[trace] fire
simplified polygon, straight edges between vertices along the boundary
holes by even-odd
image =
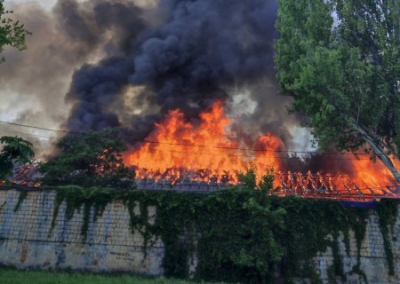
[[[274,168],[275,180],[275,185],[280,187],[279,195],[292,195],[308,197],[344,199],[354,199],[358,198],[369,199],[381,196],[396,196],[388,186],[396,185],[389,170],[378,160],[375,164],[364,155],[358,160],[349,154],[341,158],[351,164],[351,171],[332,175],[328,173],[311,173],[305,169],[304,173],[282,172],[281,155],[283,143],[279,138],[269,134],[262,135],[252,143],[239,138],[230,128],[233,120],[226,115],[222,100],[212,104],[211,110],[201,113],[198,124],[187,121],[184,114],[178,110],[173,110],[169,112],[161,123],[157,123],[153,132],[133,150],[125,155],[126,164],[136,167],[136,175],[139,180],[149,179],[157,181],[165,180],[173,184],[195,181],[218,184],[238,184],[238,173],[246,171],[250,165],[255,169],[259,180],[268,171]]]
[[[250,143],[249,137],[240,137],[232,128],[232,119],[226,115],[222,101],[217,101],[194,122],[188,121],[184,114],[178,110],[172,110],[167,114],[162,122],[156,124],[152,133],[142,142],[138,143],[134,149],[124,155],[124,160],[127,165],[135,167],[137,180],[144,181],[145,186],[141,189],[147,189],[146,185],[154,186],[153,180],[158,182],[154,188],[161,186],[171,189],[173,185],[184,190],[200,190],[208,187],[216,190],[221,186],[239,184],[238,174],[246,172],[250,166],[256,171],[258,181],[268,172],[275,175],[275,189],[272,193],[282,196],[292,195],[303,197],[369,201],[381,198],[400,198],[400,188],[387,167],[380,161],[372,162],[367,155],[361,155],[359,160],[349,154],[335,157],[342,161],[343,170],[339,171],[330,168],[334,174],[317,172],[313,173],[305,169],[301,172],[282,171],[286,164],[281,162],[288,157],[283,150],[283,143],[279,138],[271,134],[262,135]],[[40,163],[21,167],[15,169],[15,176],[11,183],[15,184],[33,186],[41,186],[35,179],[40,176],[39,169]],[[400,164],[398,160],[392,159],[396,168],[400,170]],[[101,158],[109,151],[105,150]],[[99,168],[100,173],[105,169]]]
[[[364,157],[359,160],[355,160],[352,162],[353,172],[354,173],[352,177],[353,182],[363,189],[365,191],[371,191],[375,192],[380,191],[383,193],[386,193],[385,187],[390,186],[396,185],[396,182],[393,176],[387,167],[378,159],[374,164],[368,157]],[[400,169],[400,165],[399,161],[392,159],[392,161],[397,169]]]
[[[225,113],[222,101],[217,101],[210,110],[202,113],[198,125],[185,121],[185,116],[181,111],[177,110],[170,111],[166,116],[163,122],[155,125],[155,129],[141,145],[126,156],[126,163],[137,167],[137,178],[165,179],[175,182],[180,180],[189,179],[193,181],[198,181],[222,183],[238,183],[237,173],[246,171],[251,163],[258,171],[263,173],[272,168],[279,168],[280,162],[274,153],[281,148],[282,144],[279,138],[268,134],[259,137],[253,145],[235,142],[235,134],[230,131],[231,119]]]

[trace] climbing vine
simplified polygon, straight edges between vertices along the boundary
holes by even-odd
[[[93,222],[96,222],[97,218],[102,215],[107,205],[113,200],[114,194],[112,190],[108,189],[92,188],[86,189],[76,186],[64,186],[57,188],[57,192],[55,200],[54,210],[49,235],[54,228],[60,207],[64,200],[66,203],[66,217],[69,221],[74,215],[75,211],[81,212],[80,211],[83,205],[83,220],[81,229],[81,233],[83,237],[82,241],[86,241],[88,226],[89,228],[91,208],[94,207]]]
[[[139,232],[144,238],[146,246],[158,237],[162,238],[165,248],[163,267],[167,277],[184,278],[193,277],[197,280],[208,280],[241,283],[275,283],[285,278],[290,284],[291,279],[298,277],[310,279],[311,283],[322,283],[315,269],[314,259],[319,252],[326,252],[330,247],[334,258],[333,264],[328,270],[329,279],[334,282],[338,279],[345,282],[347,275],[343,267],[339,242],[343,242],[346,253],[350,255],[350,231],[354,232],[357,248],[357,262],[350,274],[356,273],[366,281],[365,273],[360,268],[360,254],[370,210],[344,207],[339,201],[308,199],[289,197],[284,198],[267,195],[265,190],[255,190],[245,186],[236,187],[209,194],[181,193],[161,191],[157,192],[134,191],[120,192],[107,189],[86,189],[75,187],[62,187],[57,190],[52,226],[54,227],[60,205],[66,201],[66,218],[72,218],[75,212],[83,209],[83,221],[81,230],[84,242],[92,213],[94,222],[103,213],[108,203],[119,200],[125,204],[130,215],[130,227],[132,232]],[[397,205],[382,203],[378,209],[379,216],[387,216],[380,221],[382,233],[388,243],[388,231],[396,219]],[[194,255],[198,260],[195,275],[189,275],[190,261]],[[148,206],[156,206],[157,212],[154,222],[149,223]],[[393,267],[393,256],[389,242],[385,247],[390,268],[390,258]]]
[[[383,239],[385,252],[386,257],[389,268],[389,275],[395,275],[394,266],[394,258],[391,244],[389,236],[389,232],[393,232],[394,225],[396,221],[398,213],[398,203],[394,200],[382,200],[377,209],[379,217],[379,224]]]
[[[2,205],[0,205],[0,214],[6,205],[8,203],[6,202],[8,201],[4,201]]]
[[[28,191],[20,191],[19,193],[18,200],[15,206],[14,211],[15,212],[17,212],[19,209],[24,200],[26,199],[28,195]]]

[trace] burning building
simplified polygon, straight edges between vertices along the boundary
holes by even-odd
[[[126,163],[136,167],[137,177],[140,181],[151,179],[150,187],[161,189],[166,181],[170,186],[186,184],[186,190],[209,190],[210,186],[225,186],[239,184],[238,174],[245,172],[251,167],[256,171],[258,178],[268,173],[275,176],[275,185],[277,189],[274,193],[283,196],[291,195],[305,197],[359,200],[373,200],[381,197],[390,198],[398,198],[399,189],[389,171],[379,162],[375,164],[367,158],[357,159],[345,154],[341,159],[343,164],[349,163],[349,167],[353,171],[347,173],[338,169],[333,173],[328,171],[324,173],[307,171],[306,173],[290,171],[290,164],[284,161],[288,159],[300,160],[289,156],[289,153],[283,150],[284,145],[280,138],[269,133],[260,136],[254,141],[240,137],[230,130],[232,120],[225,115],[222,101],[217,101],[209,110],[200,114],[200,122],[196,125],[186,121],[183,113],[178,110],[170,111],[162,122],[155,124],[155,128],[145,140],[137,144],[125,157]],[[307,168],[307,162],[301,161],[303,168]],[[328,154],[324,158],[331,159]],[[333,159],[339,159],[336,154]]]
[[[396,185],[389,171],[380,163],[371,162],[368,155],[361,154],[359,159],[349,154],[342,155],[335,152],[319,154],[308,145],[312,137],[308,130],[301,130],[300,124],[304,118],[297,114],[288,115],[287,107],[291,102],[289,98],[278,96],[279,89],[275,80],[273,52],[273,43],[278,35],[274,27],[277,13],[277,2],[273,0],[232,0],[228,2],[221,0],[184,0],[148,1],[105,0],[97,1],[58,0],[49,23],[63,30],[63,43],[51,43],[53,59],[61,60],[70,52],[79,55],[71,69],[75,69],[70,86],[65,98],[71,110],[63,126],[67,131],[77,132],[119,127],[130,150],[125,155],[125,162],[136,169],[138,179],[165,182],[172,186],[184,183],[188,180],[200,184],[238,184],[237,174],[252,165],[260,175],[272,170],[276,185],[281,187],[276,194],[333,198],[360,198],[397,197]],[[42,15],[36,11],[29,14],[36,18]],[[95,58],[88,56],[96,53]]]

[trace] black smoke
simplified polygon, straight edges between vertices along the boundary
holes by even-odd
[[[200,0],[198,1],[169,1],[172,7],[169,21],[155,30],[149,31],[145,37],[141,46],[140,54],[136,56],[134,61],[135,72],[131,77],[132,84],[143,84],[151,86],[157,92],[157,103],[166,109],[177,108],[184,110],[190,109],[192,104],[198,104],[200,108],[219,97],[225,97],[220,87],[228,85],[239,84],[255,81],[272,71],[273,55],[272,45],[274,36],[274,27],[276,7],[272,1],[261,1],[257,0],[243,1]]]
[[[104,57],[97,64],[85,65],[75,72],[67,100],[74,104],[66,127],[73,131],[94,130],[110,127],[123,127],[133,140],[142,139],[151,129],[154,121],[160,119],[168,110],[178,108],[185,113],[188,119],[195,119],[201,111],[208,108],[215,100],[222,99],[228,101],[232,98],[227,90],[234,86],[244,86],[259,85],[266,81],[269,87],[251,94],[251,99],[264,108],[256,110],[257,118],[251,116],[246,119],[251,121],[263,119],[264,123],[258,123],[261,128],[269,127],[286,116],[286,110],[282,103],[286,100],[276,97],[277,89],[274,76],[273,59],[273,41],[278,36],[274,27],[277,11],[276,0],[174,0],[160,1],[157,7],[157,13],[162,21],[156,25],[147,25],[142,16],[144,8],[136,7],[132,1],[99,1],[89,1],[81,5],[72,0],[66,1],[62,0],[56,10],[63,20],[66,32],[78,42],[84,42],[86,47],[96,43],[98,37],[108,30],[112,31],[113,40]],[[132,105],[127,105],[125,96],[128,87],[142,87],[128,102]],[[139,114],[129,114],[135,107],[141,109]],[[271,122],[271,112],[272,108],[275,116]]]
[[[72,102],[74,106],[67,123],[69,129],[75,131],[97,130],[120,126],[117,115],[106,108],[113,102],[117,100],[123,89],[128,83],[128,77],[133,71],[133,57],[137,36],[147,28],[142,16],[142,10],[130,1],[88,1],[81,4],[74,0],[60,0],[55,9],[63,29],[77,43],[92,49],[101,42],[104,46],[105,56],[98,64],[84,64],[73,76],[72,84],[66,98],[67,102]],[[109,37],[105,43],[103,39]]]

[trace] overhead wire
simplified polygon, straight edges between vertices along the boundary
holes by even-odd
[[[72,133],[72,131],[69,131],[57,129],[52,129],[36,126],[27,125],[23,124],[0,120],[0,123],[11,125],[23,127],[35,129],[47,131],[57,132],[68,133]]]
[[[313,152],[309,151],[296,151],[274,150],[270,150],[252,149],[221,146],[194,144],[171,143],[167,142],[153,141],[147,139],[140,143],[161,144],[173,146],[193,147],[208,148],[221,149],[242,151],[257,152],[267,152],[282,153],[305,154],[318,154],[318,151]],[[72,132],[61,130],[21,124],[4,121],[0,121],[0,123],[16,126],[40,130],[63,133],[76,133],[81,134],[85,132]],[[253,158],[257,158],[257,155],[214,153],[200,153],[204,155],[216,156],[214,155],[223,156],[244,157]],[[40,138],[52,139],[54,137],[45,136],[29,133],[19,131],[11,129],[7,129],[7,131]],[[165,149],[152,148],[151,150],[176,153],[183,154],[188,154],[188,152],[184,152]],[[283,160],[284,159],[288,160],[293,158],[293,156],[269,156],[264,158],[270,159],[274,158]],[[357,188],[360,190],[376,189],[380,189],[383,187],[392,188],[396,187],[387,185],[385,186],[368,187],[362,188]],[[368,159],[346,158],[341,159],[335,158],[330,159],[337,161],[360,160],[370,160]],[[328,153],[328,155],[341,155],[343,154],[337,153]],[[329,175],[333,178],[337,177],[337,175]]]
[[[202,151],[201,155],[220,156],[225,156],[242,157],[255,158],[259,157],[261,158],[264,156],[258,156],[254,154],[253,155],[239,154],[216,153],[203,153]],[[184,154],[189,154],[189,152],[185,152],[172,150],[167,149],[151,148],[148,150],[153,150],[157,151]],[[268,156],[263,158],[275,158],[283,160],[284,159],[289,160],[297,157],[295,156]],[[335,158],[331,160],[340,161],[354,161],[352,160],[361,161],[367,161],[370,159],[365,159],[345,158],[341,159],[337,158]],[[270,152],[274,152],[272,151],[267,151]]]
[[[293,155],[302,154],[306,154],[315,155],[320,154],[326,156],[344,156],[340,153],[322,153],[318,151],[304,151],[282,150],[258,149],[243,148],[213,145],[192,144],[180,143],[176,143],[157,141],[146,139],[145,140],[136,142],[139,143],[161,144],[175,146],[191,147],[208,148],[221,149],[241,151],[254,152],[263,152],[284,153],[295,154]],[[76,134],[84,134],[85,132],[70,131],[58,129],[53,129],[37,126],[28,125],[24,124],[0,120],[0,123],[15,126],[47,131],[62,133],[69,134],[67,133]],[[361,159],[356,157],[354,158],[329,158],[332,160],[338,160],[340,161],[345,160],[358,160],[356,161],[365,160],[371,160],[369,159]],[[19,132],[27,135],[51,139],[51,137],[47,137],[29,133]],[[367,153],[361,152],[355,154],[359,155],[370,155]],[[234,156],[255,157],[248,155],[236,155]],[[283,157],[279,156],[278,158],[286,159],[289,157]],[[180,153],[184,154],[187,152],[182,152]],[[18,132],[13,130],[11,131]]]
[[[316,151],[300,151],[278,150],[258,149],[254,149],[234,147],[221,146],[211,145],[191,144],[175,143],[155,141],[147,139],[139,143],[162,144],[166,145],[188,147],[209,148],[231,150],[253,152],[266,152],[281,153],[304,154],[321,154],[327,156],[334,156],[343,155],[340,153],[323,153]],[[43,127],[28,125],[6,121],[0,120],[0,123],[8,125],[21,127],[53,132],[63,133],[68,134],[68,133],[75,134],[83,134],[86,132],[69,131],[57,129],[52,129]],[[239,154],[235,155],[231,154],[211,153],[201,153],[202,155],[206,154],[214,156],[216,155],[225,156],[243,157],[256,158],[258,155],[253,155]],[[9,131],[13,133],[17,133],[30,136],[49,139],[51,139],[54,137],[45,136],[13,130],[7,129]],[[360,161],[365,160],[369,160],[371,159],[348,158],[339,159],[337,158],[330,158],[331,160],[340,161],[344,161],[355,160]],[[182,154],[188,154],[188,152],[184,152],[164,149],[153,148],[152,150],[160,151],[177,153]],[[286,156],[270,156],[265,158],[287,159],[291,159],[294,157]],[[359,190],[376,189],[381,189],[383,186],[377,186],[375,187],[371,187],[359,188]],[[362,153],[355,153],[358,155],[370,155],[367,153]],[[389,185],[383,187],[391,188],[395,186],[387,186]],[[332,175],[331,177],[335,177],[337,175]]]
[[[33,137],[49,139],[53,139],[55,137],[44,136],[30,133],[24,132],[19,131],[6,128],[6,130],[4,127],[3,129],[5,132],[14,133],[18,134],[31,136]]]
[[[241,148],[235,147],[220,146],[210,145],[192,144],[174,143],[166,142],[154,141],[146,139],[143,141],[137,143],[139,143],[162,144],[174,146],[194,147],[207,148],[215,148],[219,149],[236,150],[240,151],[261,152],[268,152],[283,153],[304,154],[315,154],[343,156],[343,154],[339,153],[323,153],[316,151],[304,151],[282,150],[260,149]],[[370,154],[364,153],[356,153],[359,155],[368,155]]]

